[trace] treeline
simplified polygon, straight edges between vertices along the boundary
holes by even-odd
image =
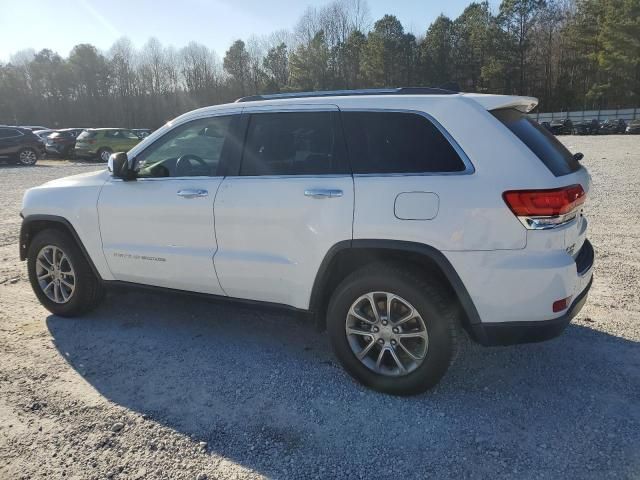
[[[291,31],[280,31],[267,36],[235,41],[221,58],[209,48],[195,41],[178,50],[153,38],[137,51],[126,37],[119,40],[105,53],[86,43],[75,46],[66,59],[51,50],[19,52],[0,68],[0,123],[64,126],[104,126],[155,127],[184,112],[197,107],[231,101],[241,96],[276,92],[402,86],[456,86],[465,91],[538,96],[541,111],[636,106],[640,104],[640,0],[503,0],[497,12],[492,12],[487,2],[471,3],[457,19],[440,16],[419,37],[407,32],[397,18],[389,14],[371,23],[366,0],[338,0],[321,8],[309,8]]]

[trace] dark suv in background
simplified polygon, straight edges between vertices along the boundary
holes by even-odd
[[[60,157],[69,157],[74,155],[74,150],[77,138],[84,129],[82,128],[69,128],[67,129],[62,129],[54,132],[47,137],[45,148],[47,154]]]
[[[0,158],[8,159],[22,165],[34,165],[44,152],[44,143],[42,139],[36,135],[30,130],[25,128],[9,126],[0,126]]]
[[[573,130],[573,135],[594,135],[599,133],[600,126],[600,122],[596,119],[592,119],[590,120],[586,120],[574,123]]]
[[[572,133],[573,125],[572,120],[568,119],[557,120],[553,120],[549,125],[548,129],[555,135],[567,135]]]
[[[627,126],[626,122],[622,119],[609,119],[601,124],[600,129],[600,134],[621,134],[625,133],[625,130]]]

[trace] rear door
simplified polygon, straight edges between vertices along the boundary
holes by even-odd
[[[215,258],[215,266],[223,289],[228,296],[284,304],[307,309],[313,283],[321,262],[330,248],[337,243],[352,238],[353,197],[353,181],[347,161],[344,142],[339,124],[338,109],[332,105],[300,105],[283,109],[251,107],[243,111],[248,125],[241,162],[233,174],[225,178],[218,192],[214,206],[218,249]]]
[[[7,156],[15,154],[19,149],[24,139],[24,134],[18,130],[11,128],[0,128],[0,156]]]

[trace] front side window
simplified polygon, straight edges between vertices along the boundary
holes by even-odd
[[[229,136],[229,132],[232,116],[217,116],[193,121],[177,127],[166,134],[137,156],[137,163],[139,168],[138,177],[172,177],[195,176],[217,176],[224,145]]]
[[[349,173],[344,164],[344,155],[334,129],[334,117],[332,112],[279,112],[277,113],[261,113],[251,115],[239,175],[249,176],[264,175],[308,175]]]
[[[390,173],[411,174],[465,171],[465,165],[456,151],[440,130],[427,118],[419,114],[407,112],[343,112],[342,116],[351,164],[355,174],[385,174]]]

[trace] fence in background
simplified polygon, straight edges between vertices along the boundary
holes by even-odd
[[[636,108],[600,110],[561,112],[541,113],[539,112],[530,114],[530,116],[539,122],[550,122],[553,120],[563,120],[567,118],[573,121],[578,121],[595,119],[599,120],[616,119],[633,120],[640,119],[640,107]]]

